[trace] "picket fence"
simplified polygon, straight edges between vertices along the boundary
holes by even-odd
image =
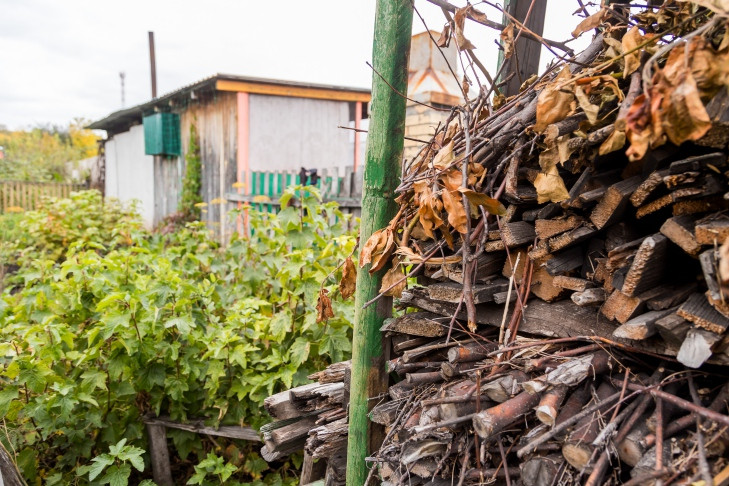
[[[64,198],[69,196],[71,192],[81,190],[86,187],[82,184],[50,182],[16,181],[0,180],[0,213],[25,211],[38,208],[44,198],[49,197],[53,197]]]

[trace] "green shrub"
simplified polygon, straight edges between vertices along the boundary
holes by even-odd
[[[314,189],[290,188],[282,199],[299,196],[300,207],[290,206],[275,215],[250,210],[251,238],[236,238],[224,249],[211,239],[203,223],[191,223],[179,232],[163,235],[146,233],[131,212],[116,204],[101,204],[97,194],[83,193],[24,215],[18,226],[23,230],[12,251],[20,267],[0,300],[0,413],[7,427],[6,442],[31,484],[90,484],[90,472],[101,463],[138,481],[152,476],[145,452],[143,473],[135,471],[140,462],[108,461],[118,447],[147,448],[142,418],[145,414],[170,416],[173,420],[204,418],[208,424],[245,424],[257,427],[268,421],[261,405],[265,396],[306,382],[306,375],[349,355],[353,304],[332,298],[336,317],[323,324],[316,323],[316,302],[322,281],[336,295],[337,265],[354,250],[355,240],[346,220],[333,203],[321,204]],[[176,479],[204,478],[209,454],[225,456],[233,481],[293,481],[292,464],[283,464],[276,475],[264,474],[252,444],[209,440],[191,433],[169,430]]]

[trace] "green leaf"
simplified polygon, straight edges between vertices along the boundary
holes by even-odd
[[[101,484],[108,484],[111,486],[128,486],[128,479],[131,473],[131,467],[127,464],[123,464],[119,466],[115,465],[109,467],[104,476],[101,480]]]
[[[292,320],[291,314],[289,310],[283,310],[273,315],[269,327],[271,335],[277,340],[280,341],[291,328]]]
[[[0,417],[4,417],[8,411],[10,404],[13,400],[17,399],[19,394],[19,388],[16,386],[7,386],[0,390]]]
[[[92,481],[102,473],[106,467],[114,463],[114,458],[107,454],[103,454],[92,459],[92,464],[84,468],[84,475],[87,471],[89,475],[89,480]]]
[[[289,349],[289,362],[297,366],[303,364],[309,356],[310,348],[310,342],[306,338],[300,337],[295,340],[293,344]]]
[[[173,318],[166,321],[164,325],[166,329],[167,328],[175,327],[182,335],[188,334],[195,326],[195,322],[191,316],[181,316],[179,317]]]

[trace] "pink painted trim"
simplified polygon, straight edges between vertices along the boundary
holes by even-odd
[[[358,131],[361,127],[361,120],[362,102],[356,102],[355,115],[355,119],[354,146],[354,164],[353,171],[356,172],[361,163],[360,140],[360,132]]]
[[[250,195],[251,174],[250,170],[249,155],[250,117],[249,93],[243,92],[237,92],[237,99],[237,162],[236,181],[245,183],[245,193]],[[239,234],[243,233],[244,226],[247,235],[248,219],[247,211],[244,216],[245,221],[239,216],[237,223],[237,227]],[[237,193],[243,194],[243,188],[237,187]],[[242,209],[242,205],[239,201],[238,208]]]

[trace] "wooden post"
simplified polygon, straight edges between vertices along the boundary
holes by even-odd
[[[169,454],[167,446],[166,429],[165,425],[149,424],[146,425],[154,480],[158,486],[174,486],[171,473]]]
[[[515,46],[514,55],[508,60],[504,60],[503,51],[499,51],[498,63],[499,67],[505,62],[509,63],[500,77],[500,81],[506,79],[509,75],[514,74],[501,91],[507,96],[516,95],[522,83],[532,75],[538,72],[541,47],[540,43],[522,34]],[[547,1],[534,1],[525,26],[533,32],[541,36],[543,32]],[[514,18],[523,23],[529,9],[532,4],[531,0],[504,0],[504,9]],[[514,22],[505,14],[502,23],[506,25]],[[519,28],[515,26],[515,37]]]
[[[373,47],[373,65],[377,72],[373,73],[372,94],[372,114],[367,145],[362,198],[362,214],[360,230],[360,248],[374,232],[386,226],[398,209],[393,195],[400,179],[404,134],[406,100],[392,89],[407,94],[408,67],[413,11],[411,0],[377,0]],[[368,422],[367,415],[370,405],[368,399],[387,392],[388,380],[384,366],[386,359],[379,329],[392,310],[392,299],[382,299],[375,305],[362,309],[363,304],[378,294],[385,269],[370,275],[369,266],[358,272],[355,302],[355,317],[351,379],[346,484],[350,486],[362,486],[366,481],[368,469],[365,463],[366,456],[378,448],[383,438],[384,429]]]

